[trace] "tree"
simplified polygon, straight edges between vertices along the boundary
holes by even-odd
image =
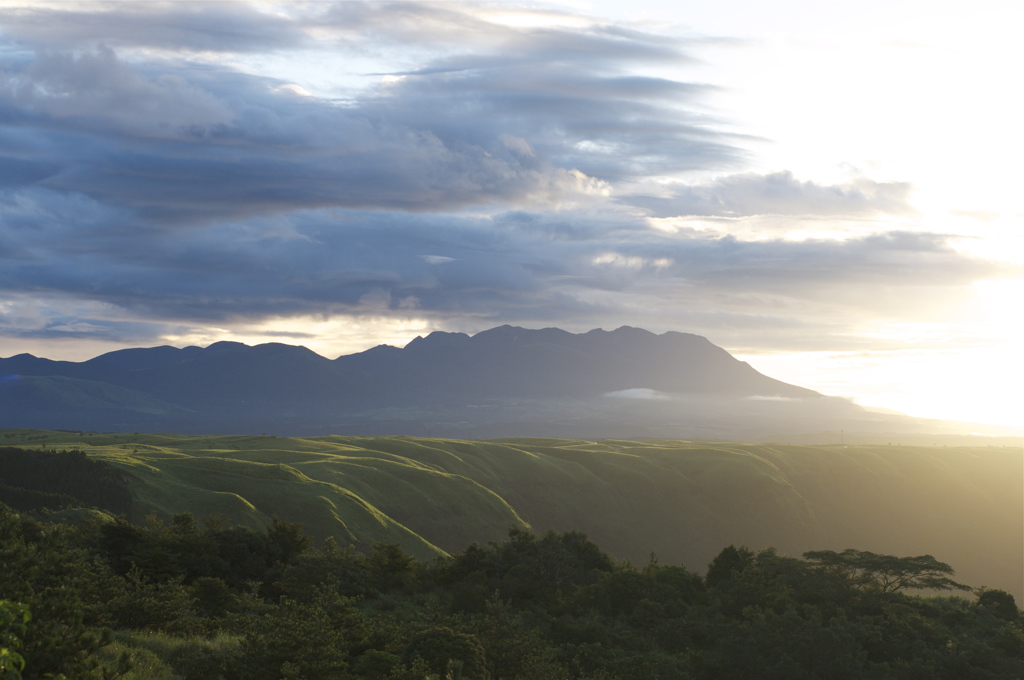
[[[415,580],[419,564],[414,557],[406,553],[396,544],[377,543],[373,546],[371,554],[364,560],[371,578],[378,590],[382,592],[387,592],[408,586]]]
[[[486,667],[484,649],[474,636],[466,633],[458,633],[446,627],[437,627],[422,632],[413,637],[406,646],[402,658],[405,664],[411,666],[416,658],[423,659],[431,672],[439,676],[462,680],[487,680],[491,677]]]
[[[705,580],[706,584],[710,587],[715,587],[724,582],[729,581],[737,574],[754,565],[755,553],[745,546],[737,548],[733,545],[729,545],[716,556],[709,565]]]
[[[17,601],[27,606],[32,615],[19,638],[20,649],[16,652],[27,660],[26,678],[54,677],[62,673],[77,680],[95,680],[128,671],[129,661],[125,656],[116,660],[116,668],[108,668],[98,659],[98,652],[112,643],[111,631],[94,627],[96,615],[103,606],[102,596],[114,577],[106,565],[83,549],[74,545],[73,530],[63,525],[38,523],[22,518],[0,504],[0,599]]]
[[[367,595],[372,589],[370,585],[371,573],[365,557],[357,553],[351,547],[341,548],[333,538],[329,536],[321,549],[307,551],[297,556],[285,567],[279,580],[273,584],[273,592],[283,594],[291,599],[302,601],[310,597],[315,591],[317,586],[327,587],[346,597],[357,597]],[[381,574],[377,573],[372,575],[379,578]]]
[[[956,573],[950,565],[940,562],[930,555],[911,557],[898,557],[851,549],[838,553],[828,550],[806,552],[803,557],[814,564],[816,569],[841,576],[859,589],[879,592],[883,594],[891,593],[904,589],[957,590],[970,590],[970,587],[950,579]]]
[[[312,601],[302,603],[286,599],[250,620],[237,658],[227,674],[232,680],[248,680],[252,678],[317,678],[321,680],[335,680],[344,677],[348,662],[352,637],[358,637],[362,617],[351,606],[351,601],[321,590]]]
[[[313,539],[305,534],[301,523],[291,523],[282,521],[275,517],[272,524],[267,530],[267,540],[271,559],[276,562],[287,563],[299,555],[309,550],[313,544]]]
[[[0,600],[0,679],[7,680],[21,680],[21,672],[25,666],[24,658],[16,651],[22,647],[21,638],[25,633],[27,625],[31,618],[28,608],[22,604]]]
[[[566,677],[566,671],[556,660],[557,653],[535,626],[531,626],[522,614],[515,612],[510,601],[503,601],[496,592],[486,604],[486,613],[475,621],[473,628],[474,635],[484,647],[487,669],[492,680],[559,680]]]
[[[983,588],[976,592],[978,596],[977,603],[978,608],[984,611],[987,611],[998,618],[1013,622],[1017,620],[1019,616],[1018,610],[1015,599],[1013,595],[1003,590]]]

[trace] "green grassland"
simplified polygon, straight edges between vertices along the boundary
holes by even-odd
[[[725,544],[770,547],[794,556],[808,550],[853,548],[887,554],[930,554],[958,569],[958,579],[971,585],[1005,589],[1023,599],[1024,453],[1020,447],[808,446],[668,441],[591,441],[524,438],[470,441],[401,437],[337,437],[199,436],[81,433],[31,430],[0,430],[0,445],[61,450],[78,448],[129,473],[134,499],[131,520],[141,522],[151,515],[163,520],[182,510],[259,530],[274,518],[302,523],[309,534],[365,548],[376,542],[392,542],[419,558],[460,551],[471,543],[501,540],[513,524],[537,530],[582,530],[611,555],[643,565],[654,552],[662,564],[681,564],[700,572]]]

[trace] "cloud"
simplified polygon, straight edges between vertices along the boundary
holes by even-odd
[[[604,397],[637,400],[650,400],[659,401],[672,400],[671,396],[655,390],[647,388],[633,388],[606,393]]]
[[[579,330],[622,323],[661,330],[682,329],[763,346],[811,347],[857,343],[858,324],[869,318],[937,319],[979,280],[1020,275],[1019,269],[959,252],[943,234],[899,231],[798,240],[786,237],[792,224],[837,224],[845,218],[911,214],[911,184],[860,178],[834,185],[799,180],[791,173],[743,174],[744,143],[707,114],[702,99],[711,86],[663,75],[684,72],[700,47],[682,39],[554,10],[465,3],[308,3],[304,4],[160,3],[69,4],[0,9],[0,337],[93,338],[141,345],[165,336],[218,337],[243,325],[254,338],[269,319],[284,329],[288,319],[415,319],[434,328],[478,330],[502,323],[553,325]],[[721,217],[733,235],[682,228],[672,233],[653,229],[649,217]],[[780,227],[744,240],[737,229],[769,214]],[[703,184],[683,181],[693,171],[720,178]],[[267,334],[308,337],[300,328]],[[316,78],[292,68],[300,61]]]
[[[0,306],[0,339],[63,341],[68,340],[106,341],[128,344],[151,345],[163,335],[181,331],[181,326],[157,320],[132,319],[129,314],[113,306],[90,300],[84,300],[57,292],[53,294],[25,294],[4,290],[3,302]]]
[[[230,124],[233,115],[229,108],[215,96],[175,74],[164,74],[148,77],[119,59],[109,47],[100,44],[96,49],[75,54],[61,53],[42,53],[33,61],[3,80],[2,94],[8,106],[22,113],[22,120],[85,131],[133,133],[139,135],[181,135],[189,130],[204,129]]]
[[[138,219],[167,226],[318,207],[437,211],[506,204],[555,206],[608,196],[611,180],[732,165],[740,153],[692,110],[702,86],[631,72],[640,66],[687,61],[687,55],[662,36],[592,23],[575,30],[509,28],[471,7],[347,2],[275,17],[247,6],[206,8],[184,3],[159,3],[147,8],[118,2],[91,13],[81,9],[7,10],[7,33],[37,49],[34,55],[18,51],[0,74],[0,137],[32,137],[38,143],[11,156],[13,162],[34,164],[37,184],[132,210]],[[216,60],[170,59],[124,49],[178,45],[179,50],[203,49],[221,31],[231,34],[223,49],[243,49],[277,29],[283,37],[268,48],[298,47],[303,31],[326,31],[341,50],[380,49],[389,42],[400,53],[422,52],[420,67],[354,91],[344,100],[298,95],[300,84],[244,72]],[[204,20],[222,20],[219,30],[201,28]]]
[[[58,170],[57,166],[8,156],[0,156],[0,188],[7,186],[27,186],[41,181],[53,175]]]
[[[444,264],[450,262],[456,261],[455,258],[445,256],[427,255],[419,255],[423,260],[430,264]]]
[[[687,309],[764,325],[773,313],[794,320],[819,316],[821,306],[856,314],[926,316],[934,311],[934,292],[944,290],[945,303],[970,293],[973,281],[1021,273],[1012,267],[959,253],[939,234],[894,233],[837,241],[742,240],[705,234],[673,235],[647,228],[639,218],[582,212],[502,214],[476,217],[390,211],[311,210],[279,216],[220,223],[190,232],[134,230],[123,224],[123,216],[95,202],[63,199],[61,194],[39,190],[9,194],[0,218],[0,291],[19,294],[56,295],[97,301],[143,320],[222,324],[233,320],[306,315],[408,313],[440,320],[462,316],[502,322],[544,318],[595,326],[607,315],[634,315],[647,307],[664,322],[678,314],[685,329]]]
[[[0,25],[6,35],[18,41],[47,48],[94,47],[98,42],[118,47],[146,47],[178,52],[261,52],[300,47],[308,43],[309,37],[300,22],[262,11],[259,6],[242,3],[166,2],[98,3],[79,3],[56,7],[28,6],[0,8]]]
[[[621,198],[622,202],[647,209],[653,217],[692,216],[720,216],[735,217],[761,215],[813,216],[821,217],[870,215],[879,213],[906,214],[914,212],[908,202],[913,186],[905,182],[878,182],[862,177],[840,185],[824,185],[809,181],[799,181],[788,170],[761,175],[748,173],[726,176],[708,184],[699,185],[669,184],[659,189],[663,195],[628,195]]]

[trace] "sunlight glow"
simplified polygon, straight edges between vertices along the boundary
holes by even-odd
[[[426,318],[403,318],[379,316],[334,316],[328,319],[311,316],[271,319],[256,325],[242,325],[225,328],[212,328],[198,329],[192,333],[164,336],[167,343],[180,347],[189,345],[206,346],[215,342],[227,340],[253,345],[275,342],[303,346],[329,359],[344,355],[360,352],[380,344],[402,347],[419,335],[426,335],[436,328],[436,323]]]
[[[917,349],[876,351],[791,353],[740,357],[765,374],[828,394],[850,397],[862,406],[896,410],[917,417],[1008,426],[1024,431],[1024,395],[1020,386],[1024,383],[1024,362],[1020,357],[1019,346],[1008,343],[992,347],[952,349]]]
[[[482,15],[488,20],[496,24],[514,28],[581,28],[594,23],[590,18],[550,10],[518,8],[513,10],[503,8],[489,11],[485,7]]]

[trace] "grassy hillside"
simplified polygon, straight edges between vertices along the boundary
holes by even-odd
[[[55,412],[102,411],[120,412],[125,411],[143,414],[167,416],[181,416],[189,413],[188,409],[159,400],[143,392],[98,381],[61,376],[41,376],[27,375],[5,382],[4,388],[12,406],[24,411],[45,411],[51,414]]]
[[[1024,474],[1020,447],[816,446],[609,440],[599,442],[534,438],[468,441],[399,437],[332,437],[301,438],[103,434],[0,430],[0,444],[25,447],[79,448],[128,472],[132,480],[134,520],[188,511],[255,528],[266,526],[272,517],[301,522],[313,536],[366,546],[379,541],[394,542],[421,558],[460,550],[470,543],[501,539],[513,523],[536,529],[581,530],[615,556],[644,564],[654,552],[663,564],[683,564],[699,572],[724,545],[771,546],[794,556],[811,549],[857,549],[900,555],[931,554],[957,568],[961,582],[1004,589],[1023,598]]]

